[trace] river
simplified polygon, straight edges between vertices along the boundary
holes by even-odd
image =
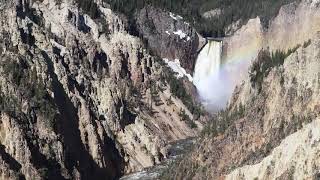
[[[171,143],[171,147],[169,149],[169,153],[168,158],[161,163],[161,164],[148,168],[145,169],[139,172],[134,173],[123,176],[120,180],[151,180],[158,179],[162,172],[168,168],[170,164],[174,162],[179,157],[180,157],[191,149],[195,141],[195,138],[188,138],[190,139],[181,140]]]

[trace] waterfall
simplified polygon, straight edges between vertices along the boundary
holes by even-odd
[[[257,48],[243,48],[235,52],[227,52],[233,54],[222,58],[222,53],[228,53],[226,52],[222,52],[223,42],[221,41],[208,40],[208,42],[200,52],[196,61],[193,77],[193,82],[197,89],[199,97],[203,104],[207,109],[209,111],[213,112],[222,108],[226,107],[228,101],[231,96],[233,91],[237,84],[244,80],[248,75],[248,71],[251,63],[258,53]]]
[[[198,92],[203,103],[209,110],[213,109],[217,109],[225,106],[227,100],[226,100],[229,96],[224,92],[229,92],[228,86],[225,82],[224,76],[222,73],[222,65],[221,61],[222,53],[222,45],[223,45],[222,41],[209,41],[208,42],[201,51],[198,56],[195,67],[193,79],[193,83],[197,88]]]
[[[198,56],[196,63],[194,74],[194,84],[197,86],[201,86],[202,83],[206,82],[208,78],[218,78],[219,74],[219,71],[221,63],[222,46],[222,42],[214,41],[209,41],[202,50]]]

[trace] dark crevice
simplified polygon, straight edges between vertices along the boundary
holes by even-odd
[[[108,59],[107,55],[103,52],[96,52],[95,56],[94,57],[92,65],[94,67],[92,67],[95,73],[96,72],[100,72],[104,69],[108,70],[108,65],[107,61]]]
[[[9,116],[16,120],[20,125],[21,123],[21,128],[24,129],[25,134],[24,137],[26,140],[27,145],[29,150],[30,150],[31,156],[30,162],[41,174],[42,178],[47,179],[65,179],[61,174],[61,167],[59,163],[55,160],[51,159],[47,159],[45,155],[40,152],[40,148],[39,146],[40,142],[39,137],[36,136],[31,132],[26,129],[32,129],[32,124],[36,123],[36,121],[37,117],[35,116],[29,115],[29,116],[23,113],[18,115],[15,113],[10,113]],[[1,145],[0,149],[0,153],[4,158],[5,156],[5,161],[7,161],[13,163],[11,167],[15,172],[19,172],[20,168],[21,170],[21,165],[8,154],[6,155],[4,150],[4,146]],[[26,179],[20,175],[21,180],[22,179]]]
[[[83,15],[79,15],[78,24],[77,23],[78,27],[78,31],[79,30],[85,33],[89,33],[91,30],[91,28],[90,27],[86,25],[85,20]]]
[[[77,3],[79,8],[82,9],[83,12],[87,14],[93,19],[97,19],[101,17],[101,13],[98,6],[94,1],[90,0],[76,0],[75,2]]]
[[[21,28],[18,29],[20,33],[21,39],[24,44],[27,44],[31,46],[35,44],[35,39],[33,35],[32,34],[32,24],[28,24],[28,32],[26,32]]]
[[[8,164],[10,169],[14,170],[16,172],[20,171],[20,170],[22,167],[20,163],[15,160],[12,156],[5,151],[5,146],[1,144],[0,145],[0,154],[3,160]]]
[[[61,122],[57,132],[62,135],[64,143],[64,147],[66,162],[66,167],[70,173],[68,174],[73,174],[73,168],[77,168],[81,175],[81,179],[113,179],[119,177],[120,169],[115,169],[112,172],[112,167],[108,167],[104,168],[99,167],[90,154],[86,151],[85,147],[81,141],[81,138],[79,128],[79,118],[77,114],[77,110],[74,106],[67,94],[66,94],[62,84],[59,81],[57,76],[54,72],[54,66],[50,58],[46,52],[42,51],[42,54],[48,66],[48,71],[53,80],[53,90],[55,95],[55,100],[59,110],[61,114]],[[112,146],[107,149],[116,149]],[[113,151],[117,154],[118,154],[117,150]]]
[[[31,163],[40,171],[41,171],[43,177],[41,178],[48,179],[65,179],[61,174],[61,167],[59,163],[55,160],[51,159],[47,159],[45,155],[44,155],[38,150],[40,149],[39,145],[39,141],[37,137],[31,138],[26,135],[27,144],[31,153]]]
[[[42,17],[43,17],[42,12],[40,12],[40,15],[38,15],[36,9],[32,8],[30,8],[30,1],[28,0],[19,0],[17,7],[16,5],[16,9],[17,17],[24,19],[27,17],[36,24],[40,26],[41,26],[45,23],[42,21],[44,21]]]
[[[135,120],[137,115],[133,113],[129,110],[128,111],[128,106],[129,106],[127,101],[120,100],[122,101],[118,101],[118,103],[116,105],[116,112],[118,115],[120,119],[120,123],[121,129],[123,129],[127,126],[135,123]]]
[[[129,63],[128,58],[129,60],[129,56],[128,54],[124,54],[121,50],[120,52],[121,58],[122,59],[121,64],[121,68],[120,77],[123,79],[125,79],[127,76],[130,80],[131,74],[132,73],[130,73],[128,65]]]

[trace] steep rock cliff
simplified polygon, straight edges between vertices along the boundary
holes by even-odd
[[[299,44],[301,45],[313,37],[320,29],[320,10],[319,12],[320,5],[317,0],[301,0],[303,1],[288,4],[281,7],[279,13],[274,19],[270,21],[267,29],[263,27],[259,17],[249,20],[248,23],[237,30],[231,36],[224,38],[224,42],[223,57],[224,61],[247,61],[251,62],[262,48],[267,49],[267,47],[270,51],[281,50],[286,50],[295,48]],[[246,71],[242,73],[248,72]]]
[[[162,57],[172,60],[179,59],[182,67],[186,69],[188,73],[192,74],[195,65],[195,61],[199,51],[202,46],[206,43],[204,38],[196,32],[196,30],[188,23],[181,16],[155,8],[151,6],[147,6],[138,12],[136,16],[137,22],[137,26],[138,30],[141,35],[146,41],[150,47],[153,52]]]
[[[196,135],[201,126],[200,117],[194,118],[193,115],[178,97],[173,95],[167,77],[175,78],[159,59],[150,55],[140,39],[126,33],[127,25],[126,19],[107,8],[99,1],[95,1],[100,14],[92,18],[73,1],[53,1],[49,0],[39,1],[18,0],[1,2],[0,38],[1,68],[1,89],[0,160],[2,165],[0,171],[2,179],[13,179],[21,177],[27,179],[41,179],[45,178],[54,179],[112,179],[126,173],[138,170],[160,162],[166,155],[166,148],[168,142]]]

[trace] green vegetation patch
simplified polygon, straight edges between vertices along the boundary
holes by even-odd
[[[244,117],[245,115],[245,106],[241,104],[236,109],[232,111],[228,109],[224,110],[222,110],[216,114],[210,122],[204,128],[201,133],[202,138],[204,136],[205,136],[209,135],[213,137],[218,136],[216,135],[222,134],[231,126],[233,122]]]
[[[258,89],[258,92],[261,92],[263,79],[268,76],[269,72],[274,68],[283,65],[285,59],[297,50],[302,45],[297,45],[296,47],[285,52],[286,51],[276,50],[277,51],[271,53],[268,51],[264,50],[260,52],[259,52],[257,60],[253,62],[253,63],[250,70],[250,81],[253,86],[253,87]]]
[[[109,3],[112,10],[126,15],[129,19],[134,17],[135,12],[149,5],[169,11],[180,15],[184,17],[186,21],[190,22],[202,35],[212,37],[220,37],[225,36],[225,29],[234,22],[240,20],[240,24],[245,24],[248,19],[255,18],[260,15],[264,27],[267,27],[270,20],[278,14],[279,10],[283,5],[298,1],[300,0],[227,0],[154,0],[104,0],[104,2]],[[203,17],[203,14],[208,11],[217,9],[221,10],[221,14],[219,16],[208,18]]]
[[[57,109],[52,99],[48,93],[46,89],[46,85],[41,77],[37,75],[35,68],[31,69],[27,63],[24,59],[21,58],[17,61],[10,59],[6,59],[0,63],[0,67],[1,67],[5,76],[12,85],[18,90],[15,95],[11,95],[7,93],[3,93],[1,85],[0,88],[0,110],[9,114],[14,115],[21,114],[22,105],[23,101],[27,101],[31,109],[35,111],[39,112],[46,118],[45,122],[48,128],[53,128],[55,121],[55,116],[57,112]]]
[[[185,110],[181,109],[179,113],[179,115],[182,121],[185,121],[187,125],[191,128],[197,128],[197,126],[194,122],[194,121],[191,120],[189,116],[189,115],[186,114]]]

